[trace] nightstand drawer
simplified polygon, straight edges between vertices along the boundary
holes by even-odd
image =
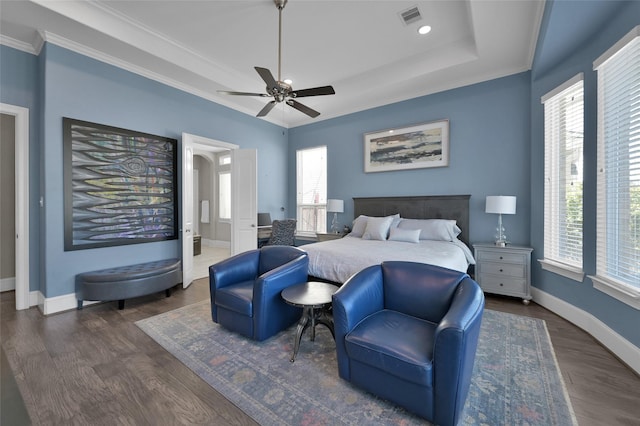
[[[525,264],[527,259],[524,255],[516,253],[506,253],[502,250],[498,252],[489,250],[482,250],[477,252],[477,260],[481,261],[492,262]]]
[[[482,263],[480,269],[480,274],[485,274],[502,275],[510,277],[525,278],[525,264],[495,263],[488,262],[486,263]]]
[[[479,281],[483,290],[490,293],[494,293],[519,296],[527,293],[527,282],[524,278],[520,279],[509,277],[504,277],[488,274],[480,274]]]

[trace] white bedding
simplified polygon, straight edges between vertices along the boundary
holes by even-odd
[[[315,277],[329,280],[334,282],[343,283],[355,273],[371,265],[379,264],[383,261],[393,260],[410,261],[432,264],[460,271],[466,272],[469,264],[475,264],[470,250],[465,244],[458,240],[452,242],[444,241],[422,240],[418,243],[413,243],[394,241],[365,240],[360,238],[347,236],[343,238],[317,243],[308,244],[299,247],[309,253],[309,275]]]

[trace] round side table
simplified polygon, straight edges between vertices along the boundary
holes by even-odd
[[[282,291],[281,295],[287,304],[294,306],[303,308],[303,313],[297,325],[293,353],[290,361],[294,362],[299,348],[302,335],[307,327],[311,326],[311,341],[315,341],[315,325],[322,324],[328,328],[335,340],[333,318],[329,311],[332,301],[332,295],[338,290],[338,286],[326,283],[318,282],[307,282],[288,287]]]

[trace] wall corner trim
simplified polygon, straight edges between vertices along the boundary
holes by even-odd
[[[630,368],[640,375],[640,349],[620,335],[600,320],[591,314],[535,287],[531,287],[532,296],[534,301],[549,310],[577,326],[592,336],[621,360]]]

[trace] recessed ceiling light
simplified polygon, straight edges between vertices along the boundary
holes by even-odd
[[[424,25],[418,28],[418,33],[422,35],[428,34],[431,30],[431,27],[428,25]]]
[[[285,79],[283,82],[289,85],[290,85],[294,82],[290,79]]]

